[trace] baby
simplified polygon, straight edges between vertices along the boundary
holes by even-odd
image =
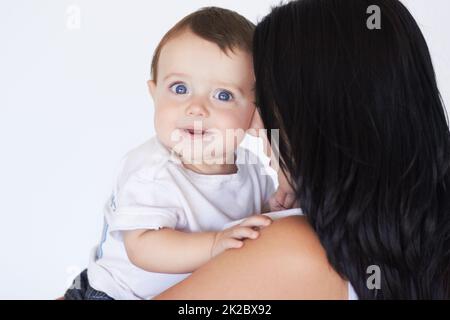
[[[230,248],[241,248],[244,239],[258,238],[258,229],[270,224],[271,218],[260,214],[268,209],[270,196],[275,192],[271,177],[266,173],[255,155],[238,146],[251,126],[255,115],[254,94],[254,77],[252,63],[252,40],[254,25],[239,14],[225,9],[209,7],[190,14],[177,23],[162,39],[155,52],[152,63],[152,79],[147,82],[155,107],[154,121],[156,136],[128,153],[123,159],[112,194],[105,207],[105,225],[101,242],[93,252],[89,266],[74,283],[84,288],[83,299],[150,299],[182,280],[213,257]],[[243,222],[223,230],[225,224],[244,218]],[[78,291],[69,289],[65,297],[72,300]]]

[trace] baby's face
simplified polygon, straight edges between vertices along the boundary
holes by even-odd
[[[254,78],[251,54],[235,49],[227,55],[215,44],[199,37],[190,31],[186,31],[167,42],[162,49],[159,57],[157,77],[156,81],[149,80],[148,85],[155,104],[155,130],[160,141],[166,146],[180,154],[184,161],[193,161],[206,160],[214,163],[234,155],[234,151],[243,138],[250,124],[255,109],[254,102]]]

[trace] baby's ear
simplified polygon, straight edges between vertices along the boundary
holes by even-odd
[[[156,90],[156,82],[153,80],[148,80],[147,83],[148,89],[150,94],[153,99],[154,99],[155,92]]]

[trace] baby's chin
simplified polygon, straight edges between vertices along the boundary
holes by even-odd
[[[197,130],[176,128],[169,134],[164,134],[164,132],[157,132],[160,141],[162,141],[164,145],[184,160],[189,161],[217,161],[217,164],[223,164],[219,162],[224,160],[227,164],[234,159],[235,152],[245,135],[242,131],[236,136],[225,130],[215,129]]]
[[[214,141],[205,141],[197,140],[195,141],[184,141],[180,143],[173,145],[170,149],[185,163],[189,163],[202,164],[215,165],[230,164],[234,163],[235,148],[226,149],[221,142],[217,143]]]

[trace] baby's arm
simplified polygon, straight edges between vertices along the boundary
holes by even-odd
[[[238,248],[242,246],[244,238],[256,239],[260,233],[253,228],[263,227],[269,225],[271,221],[269,217],[261,215],[253,215],[245,220],[240,224],[224,230],[215,232],[202,232],[188,233],[169,228],[165,228],[158,230],[133,230],[124,232],[124,243],[129,258],[132,263],[138,267],[147,271],[163,273],[191,273],[216,255],[229,248]]]
[[[215,236],[215,232],[206,232],[188,233],[169,228],[164,228],[159,230],[133,230],[124,232],[124,241],[127,253],[131,262],[138,267],[147,271],[165,273],[189,273],[196,269],[210,259],[211,247],[214,241]]]

